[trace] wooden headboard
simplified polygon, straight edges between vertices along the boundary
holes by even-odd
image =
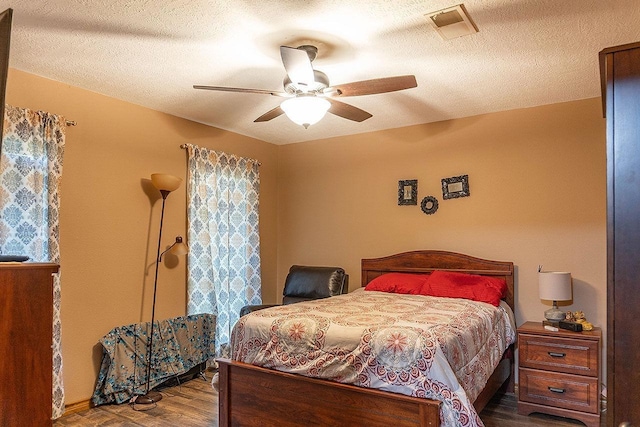
[[[512,262],[497,261],[482,259],[454,252],[430,250],[421,250],[396,254],[381,258],[369,259],[362,259],[361,263],[362,277],[362,286],[366,286],[373,279],[383,274],[392,272],[413,273],[429,273],[435,270],[441,270],[505,278],[509,291],[504,299],[515,312],[514,301],[514,266]]]

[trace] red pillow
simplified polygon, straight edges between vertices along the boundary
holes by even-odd
[[[487,303],[498,306],[502,298],[506,296],[507,288],[506,281],[502,278],[493,277],[437,270],[433,272],[420,290],[420,294],[442,297],[463,298]]]
[[[428,274],[389,273],[387,273],[377,277],[367,284],[365,288],[366,291],[375,291],[404,294],[418,294],[429,276]]]

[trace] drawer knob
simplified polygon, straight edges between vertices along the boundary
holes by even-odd
[[[565,392],[565,389],[553,387],[549,386],[551,387],[548,387],[548,390],[554,393],[558,393],[561,394]]]
[[[548,352],[548,353],[551,357],[560,358],[565,357],[566,355],[565,353],[553,352]]]

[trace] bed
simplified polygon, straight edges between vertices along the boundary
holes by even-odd
[[[458,399],[453,399],[453,403],[434,399],[421,392],[407,393],[405,389],[394,393],[395,387],[361,386],[346,383],[341,373],[336,380],[331,380],[281,371],[276,364],[260,366],[236,360],[219,359],[218,389],[219,393],[219,425],[223,427],[232,425],[253,426],[275,425],[282,426],[346,426],[350,425],[441,426],[441,418],[445,425],[481,425],[477,414],[498,390],[512,388],[513,370],[512,342],[495,362],[495,368],[481,384],[476,384],[469,403],[473,409],[468,408]],[[504,280],[506,287],[503,296],[504,301],[513,311],[514,303],[514,263],[481,259],[453,252],[425,250],[401,253],[382,258],[362,260],[362,287],[388,273],[427,274],[437,271],[477,275]],[[358,290],[351,294],[338,296],[316,302],[324,305],[325,312],[343,300],[351,303],[350,298],[359,298],[357,294],[367,294],[368,300],[381,293]],[[258,340],[236,344],[233,358],[244,360],[241,356],[252,355],[252,342],[259,346]],[[403,304],[422,304],[428,297],[401,295]],[[233,330],[236,335],[244,333],[243,324],[249,320],[242,318]],[[449,417],[452,405],[460,419],[453,422]],[[313,311],[312,306],[296,305],[295,310]],[[267,317],[274,313],[267,313],[249,315]],[[445,385],[441,390],[448,396],[450,392]],[[365,379],[354,384],[365,384],[370,380]],[[386,304],[381,307],[390,308],[393,304]],[[293,308],[275,309],[285,311]],[[309,362],[300,359],[301,364]]]

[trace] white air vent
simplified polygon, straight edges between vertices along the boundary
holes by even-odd
[[[425,15],[427,19],[440,35],[443,39],[447,40],[479,32],[476,26],[468,14],[463,4],[460,4],[455,6],[430,13]]]

